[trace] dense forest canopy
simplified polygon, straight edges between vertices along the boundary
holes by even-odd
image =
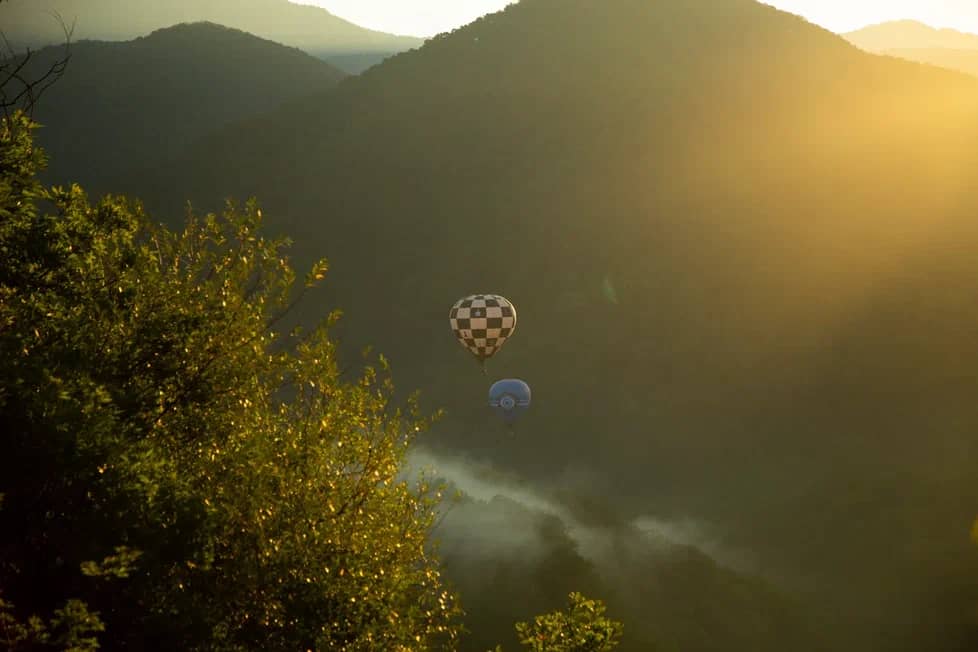
[[[259,236],[260,212],[254,205],[189,220],[181,233],[152,227],[135,204],[110,196],[91,206],[80,188],[44,190],[34,177],[43,154],[31,146],[31,126],[17,113],[2,122],[0,250],[5,261],[0,279],[3,367],[0,395],[4,436],[0,582],[4,600],[3,636],[9,648],[51,645],[68,648],[71,638],[107,629],[102,648],[124,649],[150,642],[161,649],[407,649],[455,636],[453,596],[442,588],[438,567],[426,549],[437,490],[399,477],[402,455],[425,422],[409,404],[406,411],[390,406],[391,383],[370,366],[354,381],[341,380],[326,322],[283,351],[274,325],[288,308],[294,274],[283,256],[284,243]],[[21,634],[10,624],[53,613],[54,640],[34,623]],[[305,285],[314,285],[326,273],[323,261],[310,270]],[[66,623],[56,608],[86,616]]]

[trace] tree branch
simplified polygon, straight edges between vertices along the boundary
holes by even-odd
[[[35,53],[28,47],[23,55],[18,55],[5,34],[0,31],[3,47],[0,53],[0,106],[7,121],[15,110],[21,110],[29,117],[33,117],[33,111],[44,92],[64,74],[70,59],[70,46],[75,23],[69,27],[56,11],[53,15],[64,33],[64,52],[62,57],[54,62],[38,77],[33,79],[23,74]]]

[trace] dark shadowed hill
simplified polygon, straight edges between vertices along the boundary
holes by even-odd
[[[36,47],[60,43],[64,35],[52,12],[57,12],[68,24],[75,23],[74,38],[111,41],[129,40],[178,23],[207,21],[239,29],[276,42],[299,48],[314,56],[330,60],[334,58],[341,68],[357,72],[391,54],[419,46],[423,42],[420,38],[393,35],[365,29],[341,19],[318,7],[295,4],[286,0],[172,0],[161,2],[145,0],[7,0],[0,4],[0,25],[13,46],[18,50],[25,46]]]
[[[978,76],[978,35],[947,29],[938,29],[913,21],[896,21],[872,26],[842,35],[848,40],[859,47],[868,51],[889,55],[948,68]]]
[[[731,545],[754,554],[759,571],[811,596],[832,615],[836,649],[965,650],[977,645],[978,558],[966,534],[975,514],[973,472],[978,453],[978,349],[974,341],[978,196],[978,80],[966,75],[863,52],[836,35],[752,0],[525,0],[338,85],[208,140],[175,166],[138,172],[114,186],[142,195],[163,215],[179,216],[183,199],[212,206],[224,196],[258,195],[275,225],[295,236],[300,260],[325,255],[333,262],[332,290],[311,311],[338,304],[348,313],[341,334],[352,351],[368,342],[391,356],[400,386],[422,388],[429,401],[449,409],[432,445],[486,459],[545,484],[564,485],[586,472],[580,491],[600,492],[627,516],[693,517],[713,523]],[[498,292],[514,300],[521,318],[516,332],[483,375],[451,337],[446,312],[457,297],[474,292]],[[485,393],[490,380],[516,376],[532,384],[535,404],[513,439],[486,417]]]
[[[239,31],[208,23],[177,25],[128,42],[80,42],[72,46],[70,62],[62,79],[45,93],[34,117],[45,126],[39,133],[39,140],[52,158],[48,177],[59,182],[80,181],[95,188],[134,165],[159,164],[186,148],[195,139],[239,120],[255,117],[293,99],[334,87],[346,74],[294,48],[289,48]],[[30,63],[40,71],[64,53],[63,48],[49,47],[35,53]]]

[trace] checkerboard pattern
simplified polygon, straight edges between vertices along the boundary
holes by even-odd
[[[450,312],[450,325],[456,337],[462,345],[481,360],[485,360],[495,354],[515,329],[516,321],[516,311],[511,302],[499,295],[481,294],[466,297],[455,303]]]

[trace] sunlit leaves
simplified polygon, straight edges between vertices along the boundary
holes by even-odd
[[[80,570],[84,575],[92,577],[123,578],[128,577],[138,559],[143,555],[141,551],[131,549],[126,546],[117,546],[114,554],[105,557],[101,562],[88,561],[81,563]]]
[[[17,137],[18,156],[3,151],[0,209],[13,218],[0,222],[0,251],[13,253],[0,271],[0,397],[4,453],[0,458],[0,491],[5,495],[0,517],[0,586],[9,587],[11,622],[27,623],[12,611],[47,610],[56,626],[83,617],[74,591],[83,591],[88,608],[101,613],[108,630],[101,640],[122,648],[157,639],[172,649],[266,649],[409,650],[453,645],[457,607],[425,545],[438,497],[436,489],[399,478],[407,448],[427,425],[414,398],[397,407],[387,361],[367,362],[360,376],[344,381],[328,331],[339,315],[334,312],[309,333],[283,337],[277,328],[304,290],[325,277],[325,260],[314,266],[298,289],[285,252],[287,241],[264,238],[257,204],[227,205],[221,215],[189,216],[180,233],[150,224],[136,202],[109,196],[92,205],[78,186],[45,191],[35,184],[29,139]],[[82,650],[98,630],[79,625],[77,646]],[[50,214],[34,207],[41,196],[50,201]]]
[[[87,606],[80,600],[68,600],[61,608],[56,609],[50,621],[46,622],[34,614],[21,621],[14,612],[14,605],[0,597],[0,647],[9,651],[22,650],[53,649],[74,652],[93,652],[100,648],[96,635],[105,629],[104,625],[97,614],[89,611]]]
[[[314,264],[306,276],[305,283],[305,287],[312,287],[318,282],[324,279],[328,268],[328,264],[326,259],[321,259]]]
[[[569,597],[570,605],[565,611],[557,611],[536,617],[532,623],[517,623],[516,628],[521,643],[528,649],[534,652],[606,652],[616,647],[623,632],[623,625],[605,616],[606,608],[601,601],[588,599],[578,593],[571,593]]]

